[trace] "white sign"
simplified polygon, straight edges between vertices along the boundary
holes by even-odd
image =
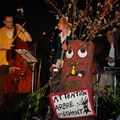
[[[88,89],[84,89],[82,90],[73,91],[67,92],[63,92],[52,94],[50,94],[50,98],[53,110],[54,110],[55,115],[59,118],[68,118],[83,117],[94,116],[95,114],[94,108],[89,95],[89,91]]]

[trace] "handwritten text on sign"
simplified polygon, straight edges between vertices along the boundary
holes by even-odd
[[[54,112],[58,118],[66,118],[81,117],[91,116],[95,114],[93,107],[93,104],[92,106],[91,101],[89,97],[89,93],[88,89],[86,89],[82,90],[69,92],[65,92],[53,94],[50,94],[50,97],[52,105]]]

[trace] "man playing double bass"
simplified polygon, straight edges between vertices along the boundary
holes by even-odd
[[[1,29],[0,27],[0,108],[2,111],[2,106],[4,98],[3,95],[3,84],[5,75],[8,73],[9,69],[9,62],[7,60],[6,56],[7,50],[9,50],[13,47],[15,46],[12,44],[14,40],[15,35],[14,34],[15,30],[16,32],[16,34],[22,41],[27,42],[25,41],[31,42],[32,40],[31,36],[30,35],[25,29],[24,27],[19,24],[15,24],[15,26],[14,28],[13,21],[13,16],[9,15],[6,15],[3,20],[4,25]]]

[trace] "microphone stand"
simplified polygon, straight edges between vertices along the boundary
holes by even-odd
[[[56,33],[52,32],[52,36],[50,40],[50,41],[47,42],[45,47],[44,48],[39,61],[40,61],[39,66],[38,80],[37,85],[37,89],[41,88],[40,87],[40,76],[42,64],[42,57],[47,47],[49,42],[51,43],[51,47],[50,58],[50,66],[52,63],[52,46],[53,38],[55,34]],[[51,30],[53,28],[52,26]]]
[[[36,69],[36,65],[34,65],[34,75],[35,73],[34,80],[34,90],[36,91],[37,86],[35,85],[37,85],[36,80],[37,80],[37,76],[36,76],[37,74]],[[37,53],[37,44],[34,44],[34,48],[35,58],[37,58],[36,51]]]
[[[32,66],[32,68],[33,74],[32,72],[32,77],[33,85],[32,83],[33,88],[32,86],[32,91],[36,91],[37,89],[37,77],[36,68],[36,64],[33,64],[34,68],[34,70]],[[37,43],[44,37],[45,33],[44,31],[42,35],[31,47],[30,45],[29,49],[30,51],[33,47],[34,49],[34,55],[36,59],[37,47]],[[38,60],[38,62],[39,62],[39,61]],[[34,80],[33,81],[33,79],[34,79]]]
[[[52,61],[53,55],[52,57],[53,48],[52,50],[53,46],[53,42],[52,44],[53,40],[53,38],[55,34],[56,33],[52,32],[52,36],[50,40],[50,50],[51,48],[50,55],[50,66],[52,65]]]
[[[35,80],[34,84],[35,82],[34,88],[35,86],[34,90],[38,90],[40,87],[40,77],[41,69],[42,61],[42,57],[48,45],[49,41],[48,41],[41,54],[41,56],[39,60],[37,61],[40,62],[39,65],[38,80],[36,77],[36,73],[35,72],[36,70],[34,71],[35,77],[35,79],[34,82]],[[54,28],[56,24],[54,25],[47,30],[45,33],[44,31],[42,35],[30,48],[29,46],[29,50],[33,48],[34,46],[34,53],[36,58],[36,54],[37,50],[36,51],[37,47],[37,43],[48,33]],[[34,67],[36,68],[36,66]]]

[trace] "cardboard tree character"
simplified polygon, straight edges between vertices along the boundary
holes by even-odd
[[[60,91],[65,91],[74,90],[82,88],[89,88],[92,92],[92,72],[93,58],[94,48],[94,44],[92,42],[88,42],[77,40],[71,40],[69,43],[68,49],[65,56],[63,68],[62,67],[61,80]]]
[[[77,40],[71,40],[70,42],[69,40],[68,50],[66,51],[66,55],[65,55],[63,67],[61,72],[61,76],[59,88],[59,92],[66,92],[83,89],[85,88],[89,89],[90,102],[91,100],[92,102],[92,68],[93,62],[94,44],[92,42],[88,42]],[[95,119],[91,116],[92,117],[87,117],[87,116],[84,118],[73,118],[70,120],[92,120]],[[52,120],[58,120],[54,115],[54,119]],[[67,120],[69,119],[68,117],[68,119],[64,118]]]

